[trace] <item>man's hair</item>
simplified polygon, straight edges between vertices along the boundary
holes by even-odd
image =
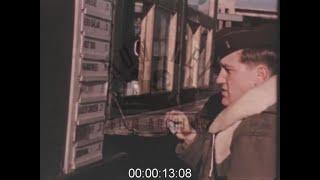
[[[241,56],[241,62],[250,65],[254,65],[263,64],[267,66],[271,72],[272,75],[277,74],[278,74],[278,64],[279,62],[278,57],[275,51],[270,49],[264,48],[245,48],[247,49],[243,49]]]

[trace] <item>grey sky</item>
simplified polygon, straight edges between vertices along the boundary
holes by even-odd
[[[277,4],[278,0],[235,0],[236,2],[236,8],[240,8],[257,9],[269,10],[276,11],[277,9]],[[203,2],[201,3],[208,1],[206,0],[188,0],[189,4],[197,4]],[[219,0],[220,2],[225,0]]]
[[[241,8],[258,9],[271,10],[276,11],[277,9],[277,0],[236,0],[236,7]],[[221,0],[219,1],[224,1],[222,0]]]

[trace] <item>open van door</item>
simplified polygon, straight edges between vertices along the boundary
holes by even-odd
[[[104,136],[104,125],[107,118],[108,100],[110,69],[109,65],[111,53],[110,52],[112,33],[114,9],[115,5],[113,0],[75,0],[74,15],[74,21],[72,63],[69,99],[66,140],[63,172],[67,174],[79,168],[102,160],[102,152]]]

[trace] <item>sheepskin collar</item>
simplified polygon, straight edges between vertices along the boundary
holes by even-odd
[[[250,90],[246,93],[238,100],[223,110],[215,119],[209,128],[209,132],[213,134],[213,139],[215,139],[213,145],[215,149],[215,159],[218,164],[222,162],[229,156],[230,152],[230,146],[232,141],[232,137],[235,130],[245,118],[257,114],[259,114],[265,111],[270,111],[275,110],[276,106],[275,105],[277,101],[277,77],[273,76],[262,84]]]

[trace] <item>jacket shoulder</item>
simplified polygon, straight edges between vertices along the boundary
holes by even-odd
[[[234,136],[275,136],[277,125],[277,115],[276,106],[270,106],[270,107],[266,109],[266,110],[259,114],[253,115],[243,119],[241,123],[237,129],[236,130]]]

